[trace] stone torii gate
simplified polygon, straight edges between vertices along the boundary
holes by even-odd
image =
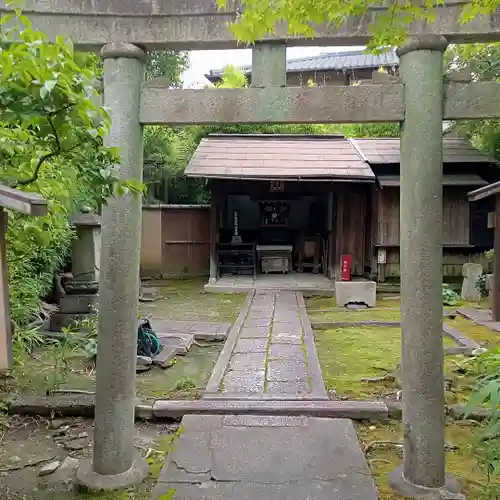
[[[56,35],[66,36],[80,49],[101,51],[104,62],[104,99],[113,120],[106,144],[120,148],[120,174],[122,178],[142,177],[142,126],[147,124],[288,123],[336,123],[401,122],[401,265],[404,464],[390,475],[395,490],[408,496],[457,490],[455,482],[445,474],[442,320],[442,120],[500,118],[500,83],[443,83],[443,53],[448,43],[500,41],[500,14],[483,15],[464,25],[459,21],[464,1],[453,1],[437,9],[434,24],[415,22],[409,29],[409,43],[399,50],[401,82],[353,87],[285,88],[285,45],[364,45],[370,39],[368,27],[385,8],[372,9],[361,18],[352,18],[340,27],[319,27],[315,40],[287,36],[282,30],[253,46],[252,89],[173,90],[157,82],[143,83],[144,63],[147,49],[221,49],[238,47],[226,24],[238,18],[236,1],[226,11],[218,11],[215,0],[94,0],[88,3],[77,0],[29,0],[24,12],[35,27],[54,39]],[[112,200],[103,211],[99,327],[94,454],[92,463],[79,467],[78,481],[93,488],[111,488],[129,485],[145,476],[146,466],[134,455],[133,436],[135,391],[134,386],[141,213],[141,199],[132,195]],[[0,13],[7,10],[0,1]]]

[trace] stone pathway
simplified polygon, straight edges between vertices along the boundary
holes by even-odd
[[[302,500],[306,499],[323,500],[377,500],[378,495],[363,454],[359,446],[354,426],[350,420],[295,417],[190,415],[182,419],[183,431],[168,457],[152,496],[152,500],[159,500],[163,497],[175,500]]]
[[[359,445],[353,423],[349,420],[293,416],[233,415],[186,415],[182,421],[182,430],[166,460],[152,499],[191,500],[305,500],[377,500],[378,495],[363,453]],[[230,330],[225,344],[202,399],[233,400],[307,400],[328,400],[316,353],[312,331],[302,294],[298,292],[270,291],[250,292],[237,321]]]
[[[228,341],[234,345],[226,360],[221,356],[219,367],[216,367],[210,380],[204,398],[245,399],[327,399],[316,353],[312,331],[305,307],[304,300],[300,292],[281,291],[258,291],[254,295],[246,316],[239,329],[231,332]]]

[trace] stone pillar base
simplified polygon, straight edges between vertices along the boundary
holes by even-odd
[[[404,477],[402,465],[390,473],[388,477],[391,488],[400,496],[417,499],[440,500],[466,500],[466,497],[460,493],[460,486],[458,481],[453,476],[449,475],[446,476],[446,485],[441,488],[430,488],[413,484]]]
[[[76,486],[79,491],[98,492],[109,491],[125,489],[140,483],[148,476],[148,465],[143,458],[138,455],[135,458],[131,468],[122,473],[113,475],[103,475],[96,473],[93,469],[92,459],[82,461],[76,473]]]

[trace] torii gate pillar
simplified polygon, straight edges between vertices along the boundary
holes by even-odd
[[[77,473],[77,482],[91,490],[109,490],[128,487],[143,480],[149,471],[147,465],[135,452],[134,443],[135,375],[136,366],[141,220],[141,196],[136,193],[110,199],[107,206],[102,210],[101,254],[99,306],[95,425],[93,457],[92,461],[81,465]],[[122,180],[134,179],[142,180],[143,156],[142,128],[139,121],[140,93],[144,72],[145,52],[137,46],[125,43],[111,43],[103,47],[101,54],[104,60],[104,100],[112,119],[110,130],[105,140],[106,145],[119,148],[120,161],[118,174]]]
[[[447,45],[446,40],[438,35],[409,41],[400,51],[400,73],[405,89],[405,119],[402,125],[400,173],[401,180],[400,199],[401,310],[402,318],[402,363],[404,455],[403,466],[390,473],[389,480],[395,491],[404,496],[416,498],[426,494],[446,492],[448,499],[450,493],[459,493],[458,483],[445,475],[444,428],[445,424],[443,331],[442,282],[442,186],[443,54]]]

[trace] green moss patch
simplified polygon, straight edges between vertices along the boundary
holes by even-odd
[[[177,356],[172,366],[166,369],[155,367],[148,371],[136,374],[136,389],[138,397],[144,399],[164,398],[189,399],[197,398],[204,389],[223,346],[222,342],[204,347],[193,346],[186,356]],[[56,362],[50,352],[40,351],[26,358],[23,366],[18,367],[13,371],[14,378],[9,384],[8,391],[13,392],[44,395],[48,390],[57,389],[71,389],[95,391],[95,367],[89,363],[85,357],[72,354],[68,361],[68,366],[63,369]],[[191,384],[179,386],[179,380],[189,380]]]
[[[334,310],[322,312],[318,312],[312,311],[310,314],[310,318],[312,322],[317,321],[348,321],[352,322],[365,321],[400,321],[401,317],[399,309],[378,309],[350,310],[343,308],[339,308]]]
[[[387,373],[394,371],[400,362],[401,340],[401,328],[365,327],[350,327],[319,331],[315,331],[316,347],[325,383],[327,389],[336,391],[339,395],[354,399],[377,399],[388,393],[395,392],[399,387],[398,382],[391,379],[373,382],[366,382],[361,379],[382,377]],[[466,363],[466,357],[460,356],[445,356],[445,371],[451,385],[450,390],[446,392],[447,400],[451,403],[462,402],[466,400],[470,391],[472,381],[463,372],[461,363]],[[445,338],[444,346],[455,345],[453,341]]]
[[[459,423],[449,423],[446,428],[446,441],[450,446],[446,455],[447,472],[451,473],[460,481],[463,491],[467,498],[477,500],[498,498],[493,496],[487,496],[487,486],[488,480],[485,468],[479,465],[483,461],[482,448],[478,445],[477,428],[463,425]],[[401,498],[393,493],[389,487],[387,477],[388,473],[401,464],[401,448],[393,444],[383,445],[375,444],[382,442],[403,442],[401,422],[391,421],[387,423],[373,425],[357,424],[356,426],[359,438],[364,448],[371,443],[373,443],[367,456],[368,462],[379,491],[379,500],[397,500]]]
[[[159,294],[162,298],[154,302],[148,303],[140,303],[140,312],[145,315],[151,315],[164,319],[173,320],[196,321],[227,322],[233,323],[236,319],[245,299],[245,294],[228,294],[208,293],[203,290],[207,279],[188,279],[184,280],[177,280],[155,281],[151,282],[151,286],[156,287]]]

